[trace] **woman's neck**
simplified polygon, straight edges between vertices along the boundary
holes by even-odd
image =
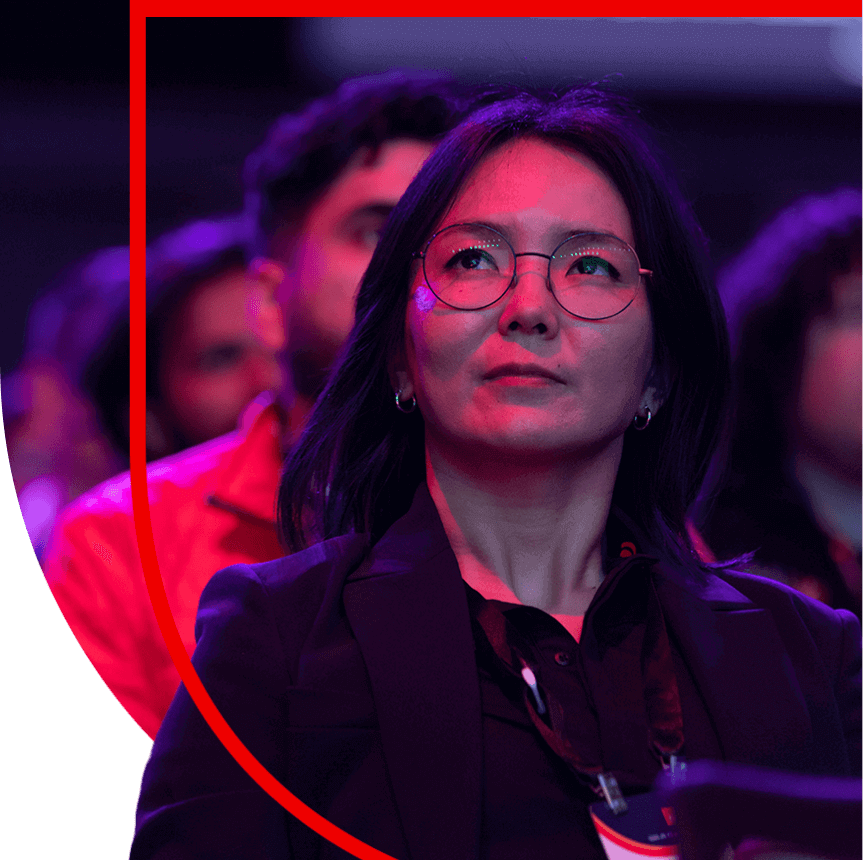
[[[620,454],[620,445],[576,462],[562,459],[544,466],[535,462],[527,465],[512,456],[485,469],[470,468],[469,472],[439,451],[427,450],[427,482],[464,579],[487,594],[492,592],[502,599],[514,594],[520,602],[557,614],[582,615],[603,577],[602,538],[608,516]]]

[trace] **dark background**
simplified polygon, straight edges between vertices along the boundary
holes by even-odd
[[[717,265],[741,248],[761,222],[800,194],[861,182],[860,19],[446,19],[163,18],[148,21],[148,227],[150,238],[190,218],[232,211],[242,205],[240,173],[244,156],[260,142],[273,119],[347,75],[399,66],[447,69],[468,81],[508,80],[542,86],[615,73],[622,89],[631,93],[661,134],[708,234]],[[19,361],[28,308],[35,294],[77,258],[100,247],[128,242],[128,76],[127,21],[121,11],[113,18],[59,20],[7,28],[0,44],[0,163],[3,315],[0,324],[0,369],[5,373]]]
[[[506,79],[541,85],[616,72],[662,135],[711,242],[717,265],[743,246],[761,222],[802,193],[861,183],[861,85],[835,74],[835,30],[772,24],[656,21],[617,26],[607,21],[541,23],[527,19],[346,19],[332,28],[328,19],[151,19],[148,26],[148,224],[150,238],[191,218],[232,211],[242,204],[240,172],[244,156],[260,142],[273,119],[348,74],[414,64],[450,69],[467,80]],[[113,17],[59,19],[8,28],[0,52],[0,114],[4,128],[0,142],[3,312],[0,333],[0,371],[7,373],[20,359],[28,307],[39,290],[85,253],[128,241],[128,72],[127,21],[121,9]],[[13,677],[13,702],[20,731],[18,792],[28,807],[42,809],[46,826],[33,837],[38,857],[85,849],[90,857],[126,857],[138,784],[150,743],[114,701],[77,648],[32,559],[14,567],[22,593],[12,601],[25,620]],[[19,518],[17,546],[29,546]]]

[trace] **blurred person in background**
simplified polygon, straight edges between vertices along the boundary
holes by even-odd
[[[129,464],[129,254],[126,246],[97,251],[74,266],[36,302],[30,314],[24,360],[4,386],[4,408],[11,468],[28,533],[40,560],[60,508]],[[265,390],[278,388],[280,374],[274,349],[263,342],[249,325],[250,290],[244,265],[248,238],[245,219],[237,217],[193,222],[158,239],[148,249],[147,379],[148,383],[147,460],[169,455],[233,429],[249,401]]]
[[[22,360],[15,370],[3,377],[2,388],[4,429],[12,476],[27,531],[37,556],[41,559],[56,516],[64,505],[126,465],[128,442],[111,437],[100,420],[99,411],[82,386],[88,369],[127,311],[129,256],[126,247],[111,247],[92,253],[69,268],[34,301],[29,313]]]
[[[795,201],[766,226],[720,276],[720,288],[728,313],[735,353],[734,374],[736,403],[728,442],[729,460],[725,482],[713,498],[707,496],[702,513],[704,538],[717,557],[729,557],[755,549],[751,571],[783,581],[835,607],[861,610],[861,191],[844,187],[832,193],[808,196]]]
[[[246,265],[249,230],[244,216],[194,221],[160,237],[147,248],[147,325],[146,348],[147,394],[147,460],[165,457],[234,430],[241,414],[255,396],[279,388],[280,372],[275,354],[277,346],[260,338],[253,323],[254,285],[247,276]],[[124,468],[128,466],[129,352],[128,297],[126,293],[122,322],[90,363],[83,382],[97,406],[103,424],[116,446],[126,453]]]
[[[274,348],[284,344],[282,386],[273,402],[256,401],[245,411],[235,432],[151,465],[147,473],[150,514],[160,571],[173,615],[188,652],[194,649],[194,621],[200,593],[213,572],[230,564],[267,561],[283,555],[275,522],[276,496],[284,455],[290,449],[353,322],[355,293],[389,214],[438,139],[454,122],[457,88],[438,76],[394,72],[344,82],[336,92],[276,121],[261,147],[250,155],[245,168],[246,208],[255,228],[251,246],[255,258],[249,268],[256,335]],[[45,565],[46,577],[70,627],[107,684],[145,731],[154,736],[180,681],[151,608],[138,550],[128,473],[95,488],[69,508],[58,523]]]

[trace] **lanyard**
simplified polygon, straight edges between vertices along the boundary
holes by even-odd
[[[590,750],[598,748],[590,726],[567,723],[564,706],[551,691],[543,686],[538,676],[538,663],[532,659],[533,648],[493,601],[483,600],[477,607],[476,618],[501,667],[509,674],[521,678],[524,703],[532,723],[548,745],[583,780],[606,799],[616,814],[625,811],[626,803],[612,774],[606,772],[601,760],[594,760]],[[644,568],[640,573],[648,578],[644,633],[641,657],[641,673],[651,746],[665,766],[674,766],[684,743],[682,711],[669,638],[663,612],[644,557],[630,559],[610,576],[619,577],[635,563]],[[595,713],[590,696],[581,678],[575,675],[571,696],[582,699],[572,704]]]

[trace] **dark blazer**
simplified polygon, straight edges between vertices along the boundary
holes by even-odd
[[[229,568],[213,577],[202,595],[197,625],[196,669],[224,717],[257,758],[298,797],[345,830],[394,857],[421,860],[474,860],[478,852],[483,771],[479,682],[465,591],[455,558],[426,487],[420,487],[411,510],[370,549],[367,536],[352,535],[330,540],[273,563]],[[690,668],[728,760],[818,774],[851,775],[860,769],[860,627],[853,614],[834,611],[774,582],[743,574],[724,573],[697,581],[670,566],[656,564],[652,573],[668,625]],[[287,814],[246,776],[207,727],[182,687],[160,729],[144,777],[132,858],[326,858],[347,856]]]

